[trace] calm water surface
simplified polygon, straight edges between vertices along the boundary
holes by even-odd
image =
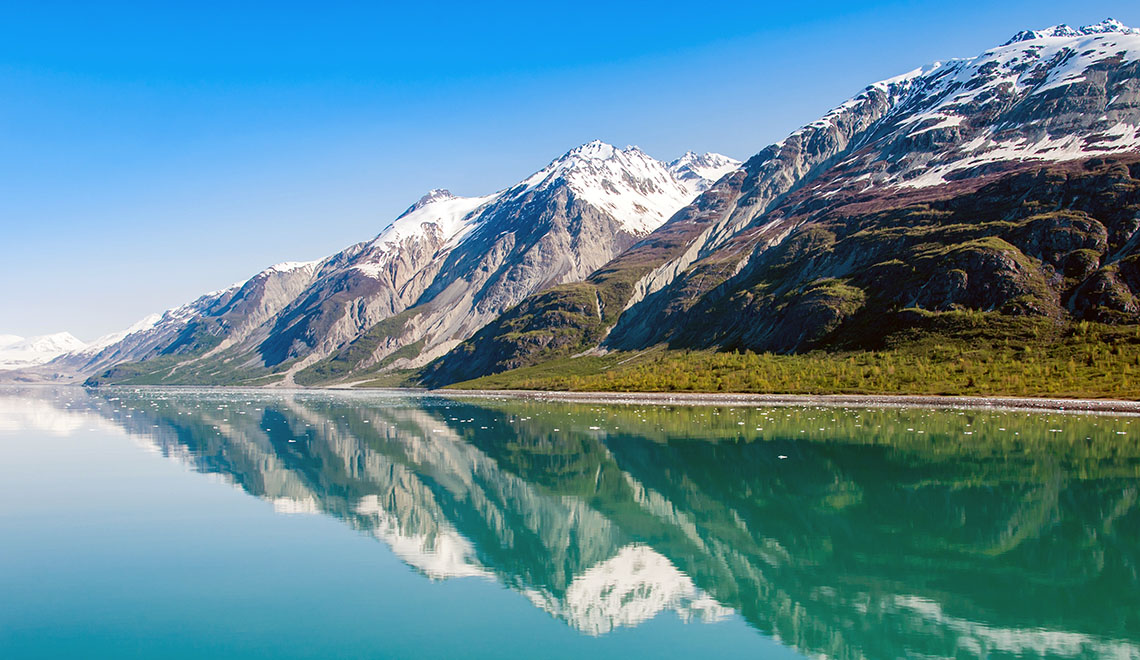
[[[25,388],[0,390],[0,658],[184,658],[729,657],[778,658],[1023,657],[1140,658],[1140,418],[991,411],[785,407],[615,406],[359,394]]]

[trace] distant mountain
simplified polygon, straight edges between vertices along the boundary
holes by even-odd
[[[0,370],[11,370],[25,368],[43,364],[67,352],[84,349],[85,343],[66,332],[26,338],[15,335],[0,335]]]
[[[256,336],[262,324],[279,312],[314,280],[316,263],[286,262],[269,267],[248,280],[225,289],[208,293],[189,303],[145,318],[123,331],[99,338],[86,347],[63,355],[36,370],[34,374],[43,377],[85,376],[124,363],[145,362],[166,375],[177,373],[181,365],[192,367],[234,344],[238,339]]]
[[[741,162],[715,153],[698,154],[690,151],[668,164],[668,170],[678,181],[694,192],[703,192],[724,175],[740,168]]]
[[[40,369],[40,374],[100,375],[93,382],[221,384],[313,383],[335,381],[388,369],[421,366],[443,354],[528,295],[552,286],[581,280],[655,229],[719,178],[741,164],[718,154],[686,154],[672,163],[659,162],[635,147],[621,149],[595,140],[572,150],[514,186],[491,195],[464,199],[442,189],[429,192],[373,240],[362,242],[320,261],[274,265],[247,281],[150,318]]]
[[[917,322],[910,310],[937,312],[966,309],[1010,315],[1045,315],[1063,322],[1083,319],[1140,322],[1140,254],[1140,167],[1140,32],[1110,20],[1078,29],[1062,26],[1024,33],[976,57],[933,64],[878,83],[748,160],[742,169],[724,178],[643,240],[580,283],[547,290],[525,300],[428,370],[428,383],[442,384],[592,350],[639,349],[664,342],[676,348],[708,346],[789,351],[879,339],[885,330]]]

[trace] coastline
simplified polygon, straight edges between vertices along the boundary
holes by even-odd
[[[1140,401],[1096,399],[919,395],[867,395],[839,394],[823,395],[669,392],[588,392],[521,390],[464,390],[440,389],[423,391],[424,394],[457,398],[505,397],[543,401],[559,401],[579,403],[608,403],[664,405],[701,405],[712,406],[735,405],[812,405],[836,407],[868,406],[873,407],[917,407],[1097,413],[1140,415]]]
[[[206,385],[108,385],[91,388],[78,383],[0,382],[0,389],[31,389],[74,388],[112,391],[120,389],[141,390],[244,392],[266,394],[311,393],[363,396],[374,394],[413,396],[432,396],[457,399],[468,398],[506,398],[577,403],[668,405],[690,406],[783,405],[845,407],[975,409],[1140,415],[1140,400],[1045,397],[1017,397],[962,395],[840,394],[775,394],[741,393],[574,391],[509,389],[439,389],[392,387],[361,388],[342,385],[327,387],[214,386]]]

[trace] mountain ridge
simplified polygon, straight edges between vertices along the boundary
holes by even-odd
[[[1013,41],[975,57],[930,65],[868,86],[856,96],[747,160],[737,177],[726,177],[656,232],[660,239],[673,222],[691,226],[680,246],[647,261],[625,254],[584,281],[600,297],[613,292],[621,312],[599,323],[585,303],[591,293],[583,290],[528,300],[426,371],[427,383],[439,385],[587,352],[637,351],[666,340],[673,349],[694,346],[693,341],[678,343],[679,325],[691,324],[693,333],[708,335],[720,322],[761,325],[790,316],[792,283],[753,281],[750,286],[777,287],[776,294],[757,294],[770,302],[760,307],[742,308],[745,292],[733,290],[768,252],[801,235],[806,243],[793,259],[808,259],[832,246],[824,233],[819,244],[809,241],[811,223],[827,214],[906,205],[911,200],[944,198],[971,193],[1009,173],[1133,154],[1140,148],[1140,36],[1130,28],[1110,23],[1069,37],[1047,35]],[[867,293],[844,290],[853,297],[814,301],[848,318]],[[786,345],[747,341],[720,345],[751,350],[790,350]],[[842,267],[829,275],[841,279],[847,275]],[[736,294],[737,306],[722,302]],[[839,256],[856,260],[857,251]]]
[[[134,378],[142,371],[157,381],[224,384],[282,378],[287,385],[305,370],[352,345],[361,356],[356,366],[367,368],[399,351],[395,359],[428,361],[449,349],[516,301],[545,286],[580,279],[665,220],[674,211],[712,183],[706,176],[718,176],[740,164],[719,154],[687,155],[670,164],[655,160],[636,147],[618,148],[596,140],[570,150],[516,185],[489,195],[464,199],[440,188],[428,192],[374,237],[318,261],[279,263],[236,285],[140,321],[126,331],[100,338],[91,349],[64,356],[29,376],[84,377],[126,365]],[[392,330],[393,336],[376,343],[367,333],[378,326]]]
[[[89,362],[90,382],[345,384],[412,371],[433,387],[572,356],[643,351],[653,347],[790,352],[850,345],[876,322],[916,323],[908,309],[934,314],[963,311],[1043,317],[1058,323],[1140,323],[1140,280],[1130,275],[1140,224],[1134,164],[1140,154],[1140,32],[1110,19],[1094,25],[1027,30],[973,57],[936,62],[878,82],[740,164],[717,154],[687,153],[669,163],[653,160],[636,147],[618,148],[596,140],[573,148],[513,186],[484,197],[459,198],[440,188],[429,192],[371,241],[360,243],[318,262],[264,275],[264,281],[193,302],[185,326],[173,332],[183,315],[169,312],[169,328],[129,365]]]

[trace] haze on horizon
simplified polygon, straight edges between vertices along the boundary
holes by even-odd
[[[184,10],[149,10],[122,3],[95,6],[45,3],[5,8],[0,26],[0,214],[2,225],[0,332],[29,336],[67,330],[86,341],[244,278],[277,261],[317,259],[377,233],[428,189],[447,188],[459,195],[487,194],[518,181],[573,147],[596,138],[621,146],[635,144],[657,159],[672,159],[687,150],[714,151],[743,160],[873,83],[935,60],[972,56],[1027,28],[1095,23],[1109,16],[1131,25],[1140,25],[1140,9],[1125,3],[1010,2],[991,7],[877,1],[857,8],[839,2],[699,7],[660,3],[654,11],[579,2],[574,11],[519,2],[478,9],[465,4],[367,9],[332,2],[315,13],[287,3],[236,9],[224,4],[200,3]]]

